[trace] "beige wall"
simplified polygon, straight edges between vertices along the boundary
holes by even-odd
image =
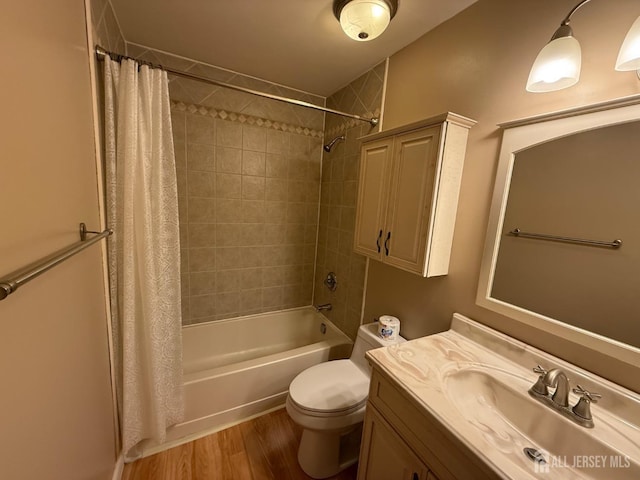
[[[78,223],[84,220],[90,228],[99,228],[98,201],[84,2],[80,0],[57,2],[26,0],[5,5],[1,21],[0,40],[2,45],[3,87],[0,91],[0,140],[3,150],[0,162],[0,201],[2,205],[0,245],[0,276],[78,241]],[[2,427],[0,437],[0,466],[2,478],[31,479],[110,479],[115,463],[115,448],[101,249],[96,245],[39,277],[0,303],[0,362]]]
[[[630,25],[640,14],[640,5],[634,0],[589,3],[576,13],[572,20],[572,27],[582,46],[583,58],[581,81],[575,86],[555,93],[535,94],[525,92],[525,83],[534,58],[575,3],[571,1],[538,1],[482,0],[391,57],[386,95],[384,128],[388,129],[449,110],[478,120],[478,125],[471,129],[465,164],[449,275],[441,278],[425,279],[370,261],[364,318],[393,313],[402,319],[404,336],[411,338],[448,329],[452,312],[459,312],[636,390],[640,392],[640,375],[638,369],[589,352],[579,345],[563,341],[540,330],[525,326],[476,306],[475,299],[500,140],[499,122],[633,94],[640,90],[640,84],[634,73],[615,72],[613,68],[619,47]]]
[[[330,153],[323,152],[321,198],[314,298],[316,304],[332,303],[332,310],[324,313],[342,330],[355,340],[361,317],[366,267],[366,258],[353,252],[359,159],[361,142],[357,138],[377,131],[378,127],[373,127],[368,123],[327,114],[324,135],[325,144],[343,133],[347,140],[335,144]],[[382,62],[335,93],[327,99],[327,106],[332,109],[354,113],[366,117],[380,117],[386,62]],[[337,274],[338,287],[335,292],[330,292],[322,282],[331,271]]]

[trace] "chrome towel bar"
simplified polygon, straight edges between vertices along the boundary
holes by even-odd
[[[621,239],[616,239],[610,242],[604,241],[584,239],[543,234],[524,232],[517,228],[516,228],[507,233],[514,236],[537,239],[557,241],[576,244],[603,247],[608,247],[616,249],[620,247],[623,243]]]
[[[26,283],[92,245],[113,233],[112,229],[108,229],[101,232],[93,232],[87,231],[84,223],[80,223],[80,234],[81,240],[67,248],[59,251],[10,274],[5,278],[0,280],[0,300],[4,299]],[[87,239],[86,233],[97,233],[97,235]]]

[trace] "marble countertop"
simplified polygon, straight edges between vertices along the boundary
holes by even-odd
[[[370,351],[366,354],[373,367],[382,370],[424,410],[465,445],[500,477],[512,479],[559,478],[568,479],[602,478],[607,479],[637,479],[640,471],[640,395],[635,393],[458,314],[454,314],[451,329],[442,333]],[[567,438],[568,451],[574,453],[548,451],[513,426],[513,422],[492,406],[496,395],[491,389],[497,383],[487,382],[479,388],[460,389],[460,381],[453,390],[451,380],[462,372],[474,372],[490,377],[506,387],[501,389],[514,395],[528,408],[540,412],[539,408],[526,402],[539,403],[526,393],[538,377],[531,369],[539,364],[548,369],[562,367],[570,379],[572,388],[579,384],[589,390],[603,395],[602,401],[592,406],[595,428],[586,430],[540,403],[549,412],[542,412],[548,426]],[[550,471],[536,471],[535,464],[523,454],[523,448],[532,446],[544,452],[548,458]],[[572,431],[576,435],[592,435],[611,449],[582,451],[578,441],[573,448]],[[574,405],[579,398],[571,393],[570,404]],[[589,468],[582,468],[580,461],[590,462]],[[593,463],[603,461],[608,469]],[[616,461],[622,462],[617,468],[610,465]],[[617,460],[608,458],[615,455],[622,457]],[[527,415],[517,411],[511,415]],[[594,458],[602,453],[603,460]],[[631,466],[623,467],[628,460]]]

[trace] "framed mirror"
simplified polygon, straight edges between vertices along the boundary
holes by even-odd
[[[633,365],[640,365],[640,95],[608,102],[502,124],[503,136],[476,301],[478,305]]]

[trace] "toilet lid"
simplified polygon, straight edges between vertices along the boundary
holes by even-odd
[[[301,408],[309,411],[321,413],[330,413],[342,412],[360,407],[367,401],[370,380],[351,360],[335,360],[313,366],[299,374],[291,383],[289,389],[290,399]]]

